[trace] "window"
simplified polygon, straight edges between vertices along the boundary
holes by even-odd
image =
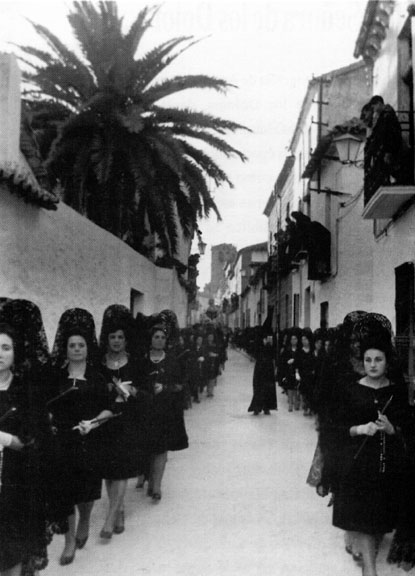
[[[295,326],[299,326],[300,306],[300,296],[297,292],[295,295],[294,293],[294,301],[293,306],[294,304],[293,313],[293,325]]]
[[[309,156],[311,156],[313,151],[312,146],[312,129],[311,124],[308,130],[308,150]]]
[[[130,289],[130,310],[134,318],[136,317],[137,313],[142,311],[143,308],[144,294],[134,289]]]
[[[311,288],[309,287],[305,289],[304,300],[304,325],[305,327],[309,327],[311,322]]]
[[[328,328],[329,324],[329,304],[326,300],[326,302],[322,302],[320,305],[320,327],[324,329],[324,328]]]

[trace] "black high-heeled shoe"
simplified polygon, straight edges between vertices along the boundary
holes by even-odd
[[[102,529],[100,532],[100,538],[104,539],[105,540],[109,540],[112,538],[113,532],[114,531],[110,531]]]
[[[161,494],[157,492],[154,492],[152,495],[152,500],[155,501],[160,501],[161,499]]]
[[[73,553],[68,555],[63,552],[59,560],[59,564],[62,566],[65,566],[70,564],[74,561],[76,549],[76,545],[73,552]]]

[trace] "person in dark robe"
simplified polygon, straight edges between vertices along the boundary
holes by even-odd
[[[275,348],[272,334],[266,334],[264,333],[259,341],[256,352],[256,359],[253,376],[253,397],[247,412],[253,412],[257,417],[262,411],[266,415],[270,415],[270,410],[277,410],[276,382],[275,373]]]

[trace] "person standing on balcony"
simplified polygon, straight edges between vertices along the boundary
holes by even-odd
[[[395,111],[391,105],[384,103],[382,96],[376,95],[362,108],[361,119],[371,131],[366,140],[364,155],[365,189],[365,204],[369,201],[380,186],[403,183],[407,181],[405,154],[406,147],[402,135],[401,127]]]

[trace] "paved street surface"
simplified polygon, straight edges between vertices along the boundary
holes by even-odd
[[[96,503],[93,513],[91,534],[85,549],[78,551],[74,563],[66,567],[59,567],[58,560],[63,544],[63,536],[56,536],[49,549],[50,565],[41,575],[90,576],[282,576],[360,576],[361,570],[345,552],[342,532],[331,527],[331,508],[327,508],[328,498],[319,498],[305,482],[316,443],[316,435],[313,419],[304,417],[301,412],[288,413],[285,396],[278,391],[279,410],[270,416],[253,416],[246,411],[251,398],[253,363],[239,352],[231,351],[224,375],[219,377],[213,400],[203,397],[202,402],[186,412],[186,422],[191,445],[186,451],[170,453],[164,481],[163,499],[154,505],[143,490],[136,491],[135,482],[130,481],[127,496],[126,531],[121,535],[114,535],[109,543],[101,543],[98,535],[103,523],[106,496]],[[403,575],[402,571],[384,563],[389,538],[382,547],[380,554],[379,576]]]

